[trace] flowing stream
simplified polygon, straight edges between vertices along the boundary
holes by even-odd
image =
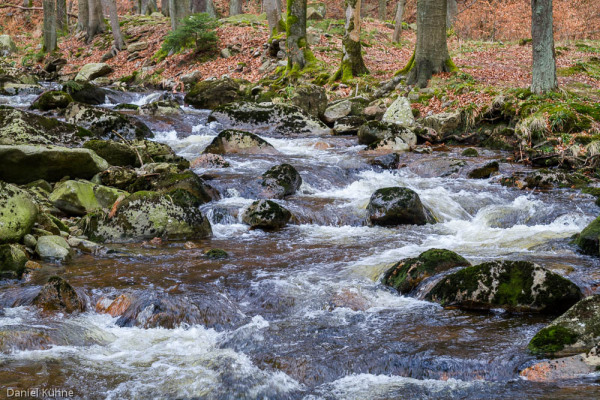
[[[462,158],[460,148],[444,148],[429,154],[405,153],[400,170],[387,171],[372,166],[354,137],[316,137],[293,138],[263,137],[282,153],[277,156],[226,156],[231,168],[194,170],[222,193],[221,200],[201,206],[212,222],[214,236],[191,249],[182,242],[170,242],[159,246],[109,245],[114,251],[100,258],[82,254],[66,265],[47,265],[33,277],[33,284],[42,283],[45,276],[58,273],[87,296],[90,311],[76,316],[42,317],[33,307],[11,307],[15,297],[31,292],[32,283],[3,282],[0,294],[2,336],[14,330],[28,343],[28,349],[0,354],[0,387],[37,387],[73,389],[77,398],[90,399],[433,399],[524,398],[547,399],[600,398],[599,376],[595,374],[564,382],[536,383],[519,379],[518,371],[535,360],[525,350],[529,340],[552,317],[508,314],[499,310],[486,314],[443,309],[439,305],[399,295],[378,283],[389,264],[436,247],[456,251],[474,264],[493,259],[532,260],[575,281],[587,295],[595,292],[600,280],[600,262],[577,253],[569,239],[600,213],[592,198],[573,190],[523,191],[500,186],[496,180],[470,180],[463,171],[439,178],[441,165],[450,157],[467,161],[467,169],[507,155],[483,149],[479,158]],[[270,167],[284,162],[294,165],[304,180],[298,193],[280,202],[294,214],[294,222],[275,234],[252,230],[240,222],[242,211],[255,199],[251,183]],[[440,222],[434,225],[390,228],[368,226],[365,207],[376,188],[402,185],[414,189]],[[124,293],[161,302],[186,315],[184,323],[174,329],[129,327],[110,316],[92,311],[100,297],[113,298]],[[185,108],[185,115],[179,119],[144,118],[160,140],[190,160],[196,158],[221,128],[205,121],[209,112]],[[160,95],[154,94],[114,94],[112,102],[148,103]],[[207,260],[201,253],[207,248],[222,248],[231,255],[226,260]],[[501,174],[527,171],[522,165],[501,163]],[[51,337],[53,346],[35,346],[38,336]],[[32,101],[31,97],[12,98],[20,106]]]

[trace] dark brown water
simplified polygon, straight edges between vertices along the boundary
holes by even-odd
[[[188,399],[446,399],[532,398],[547,399],[600,398],[598,375],[558,383],[537,383],[521,380],[517,372],[534,360],[526,351],[527,342],[550,318],[530,315],[510,315],[500,311],[484,314],[442,309],[438,305],[398,295],[379,284],[380,277],[390,264],[433,247],[453,249],[473,262],[503,258],[534,261],[568,277],[592,294],[600,280],[599,262],[578,254],[568,241],[600,212],[591,198],[568,189],[542,193],[503,188],[495,182],[463,179],[467,169],[504,154],[483,150],[480,159],[466,159],[468,168],[440,179],[440,161],[459,156],[461,149],[449,149],[428,155],[406,154],[402,162],[407,166],[392,172],[371,168],[355,138],[330,137],[291,139],[266,137],[284,155],[267,157],[229,157],[231,169],[196,171],[214,177],[211,183],[223,193],[223,200],[202,206],[213,222],[214,238],[195,242],[196,249],[179,242],[150,247],[139,244],[109,246],[114,251],[102,257],[82,255],[64,266],[47,265],[32,278],[34,284],[2,283],[0,302],[6,307],[0,319],[1,335],[18,334],[27,349],[0,354],[0,387],[56,387],[73,389],[79,399]],[[87,296],[92,310],[99,299],[127,294],[138,301],[141,309],[165,308],[178,317],[175,328],[139,327],[136,321],[90,312],[73,317],[42,317],[32,307],[10,307],[16,297],[32,293],[49,275],[59,273]],[[241,211],[254,200],[252,184],[268,167],[285,161],[293,164],[305,180],[299,193],[281,202],[295,214],[295,223],[276,233],[252,231],[239,222]],[[385,186],[407,186],[416,190],[441,223],[420,227],[380,228],[366,225],[365,208],[373,191]],[[220,127],[205,125],[206,113],[191,111],[168,132],[169,121],[149,121],[165,142],[190,159],[198,155]],[[207,248],[222,248],[231,255],[226,260],[208,260],[201,254]],[[503,163],[500,172],[507,174],[524,169],[520,166]],[[333,147],[323,151],[321,141]]]

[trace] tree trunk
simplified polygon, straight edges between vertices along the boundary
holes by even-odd
[[[55,4],[55,0],[43,0],[43,44],[43,48],[44,52],[52,53],[57,47],[57,34],[56,29],[57,25]]]
[[[276,35],[285,31],[284,26],[285,25],[282,20],[282,14],[278,4],[278,0],[264,0],[263,7],[266,13],[270,32],[272,36]]]
[[[191,5],[190,0],[170,0],[170,13],[171,19],[172,29],[175,30],[181,25],[181,21],[190,15],[191,9]]]
[[[191,10],[192,14],[206,12],[207,7],[207,3],[206,0],[192,0],[191,3]]]
[[[169,0],[161,0],[161,11],[164,16],[169,17],[170,15],[169,4]]]
[[[378,19],[382,21],[385,20],[386,16],[387,1],[385,0],[378,0]]]
[[[447,46],[446,27],[447,5],[445,0],[418,0],[417,7],[417,40],[415,52],[408,64],[400,73],[404,73],[408,72],[407,83],[410,85],[416,84],[420,87],[426,87],[429,80],[435,73],[455,71],[456,69],[449,55]]]
[[[244,0],[230,0],[230,16],[242,14],[243,13],[242,8],[242,1]]]
[[[67,9],[66,0],[56,0],[56,13],[57,25],[57,29],[61,31],[67,31],[68,29],[67,18]]]
[[[458,13],[457,2],[456,0],[447,0],[447,11],[446,24],[446,28],[449,29],[453,26],[457,13]]]
[[[117,0],[106,0],[107,5],[109,13],[111,27],[114,39],[114,45],[117,50],[123,50],[125,47],[125,43],[121,34],[116,1]]]
[[[392,39],[392,43],[399,43],[401,37],[402,31],[403,14],[404,14],[406,0],[399,0],[397,6],[395,18],[395,27]]]
[[[306,39],[306,27],[307,5],[307,0],[287,0],[287,21],[286,25],[287,35],[288,71],[298,71],[304,68],[313,56],[308,47]]]
[[[77,31],[86,31],[89,24],[89,7],[88,0],[78,0],[78,18]]]
[[[532,45],[533,53],[532,82],[531,91],[539,94],[554,90],[558,87],[556,72],[555,50],[554,48],[553,25],[552,0],[531,0],[532,8]]]
[[[141,14],[145,15],[149,15],[157,11],[157,7],[156,2],[155,0],[142,0],[141,10]]]
[[[104,32],[104,18],[102,9],[102,5],[100,0],[89,0],[88,4],[89,16],[87,31],[87,42],[90,43],[97,34]]]
[[[207,4],[206,5],[206,13],[213,18],[217,18],[218,17],[217,13],[213,0],[206,0]]]
[[[354,77],[359,75],[368,74],[369,72],[365,65],[363,60],[360,40],[361,24],[360,12],[361,10],[361,0],[345,0],[346,14],[345,32],[342,41],[342,50],[343,52],[341,66],[332,79],[337,80],[342,79],[343,82],[346,82]]]

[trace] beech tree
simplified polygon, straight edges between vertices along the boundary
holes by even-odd
[[[43,0],[42,7],[43,5],[43,51],[50,53],[57,49],[57,34],[56,30],[57,26],[56,11],[56,5],[55,0]]]
[[[161,0],[161,11],[164,16],[168,17],[170,16],[169,7],[169,0]]]
[[[191,5],[190,0],[170,0],[169,4],[171,21],[172,29],[176,30],[179,25],[180,25],[182,20],[190,15],[191,11]]]
[[[414,52],[406,67],[398,73],[403,74],[408,73],[407,82],[410,85],[417,85],[420,87],[426,87],[430,78],[436,73],[456,71],[456,68],[451,59],[448,52],[446,30],[447,4],[446,0],[418,0],[417,5],[417,38],[416,47]]]
[[[121,34],[117,8],[116,0],[106,0],[107,7],[108,7],[110,22],[114,40],[114,47],[118,50],[123,50],[125,46],[125,43]]]
[[[552,0],[531,0],[532,14],[532,47],[533,53],[532,80],[531,91],[539,94],[554,90],[558,87],[556,72],[556,66],[554,42],[553,31],[553,23]]]
[[[67,9],[66,0],[56,0],[56,10],[57,30],[64,31],[68,30],[68,26]]]
[[[383,21],[384,20],[385,20],[387,8],[387,0],[378,0],[378,19]]]
[[[242,0],[230,0],[230,16],[242,14],[243,13],[242,6]]]
[[[268,23],[271,36],[281,33],[285,31],[285,24],[282,19],[282,15],[280,5],[278,0],[263,0],[263,7],[267,16]]]
[[[447,8],[446,25],[447,29],[450,29],[453,25],[457,15],[458,11],[457,0],[447,0]]]
[[[395,26],[393,35],[392,40],[393,43],[399,43],[402,32],[402,24],[404,13],[406,0],[399,0],[397,6],[395,18]]]
[[[307,0],[287,0],[287,18],[286,27],[287,39],[288,71],[298,71],[303,69],[307,64],[311,62],[314,57],[308,46],[306,39],[307,4]]]
[[[213,18],[217,18],[217,15],[213,0],[191,0],[191,10],[192,14],[199,13],[206,13]]]
[[[78,0],[78,19],[77,30],[80,31],[87,31],[88,24],[89,18],[89,13],[88,0]]]
[[[96,35],[105,32],[104,17],[102,7],[101,0],[88,0],[88,22],[86,32],[87,42],[90,43]]]
[[[360,12],[361,10],[361,0],[345,0],[346,14],[345,32],[342,41],[342,59],[340,68],[333,77],[334,80],[342,79],[343,82],[351,79],[355,76],[368,74],[369,72],[364,63],[362,55],[362,48],[360,40],[361,26]]]

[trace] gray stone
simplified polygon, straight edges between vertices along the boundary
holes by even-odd
[[[417,193],[408,188],[397,187],[381,188],[372,194],[367,209],[369,220],[375,225],[388,226],[408,224],[420,225],[435,222],[430,212],[423,206]]]
[[[17,48],[11,37],[8,35],[0,35],[0,56],[6,57],[13,53],[17,51]]]
[[[382,120],[384,122],[388,122],[400,125],[407,127],[414,124],[414,117],[412,113],[412,109],[410,103],[408,99],[404,97],[398,97],[390,106],[383,115]]]
[[[51,236],[42,236],[38,238],[36,249],[36,253],[44,260],[65,261],[69,259],[72,255],[70,247],[65,239],[60,236],[53,235]]]
[[[284,227],[289,221],[292,215],[288,210],[276,203],[270,200],[259,200],[252,203],[248,209],[244,212],[242,219],[244,223],[250,225],[251,229],[276,230]]]
[[[111,66],[105,63],[91,63],[83,66],[79,71],[75,79],[76,82],[87,82],[99,77],[107,75],[113,72],[113,70]]]
[[[31,230],[37,218],[38,212],[38,208],[29,194],[25,191],[13,185],[4,182],[0,182],[0,243],[15,242],[19,241]],[[0,156],[0,165],[1,163],[1,154]]]

